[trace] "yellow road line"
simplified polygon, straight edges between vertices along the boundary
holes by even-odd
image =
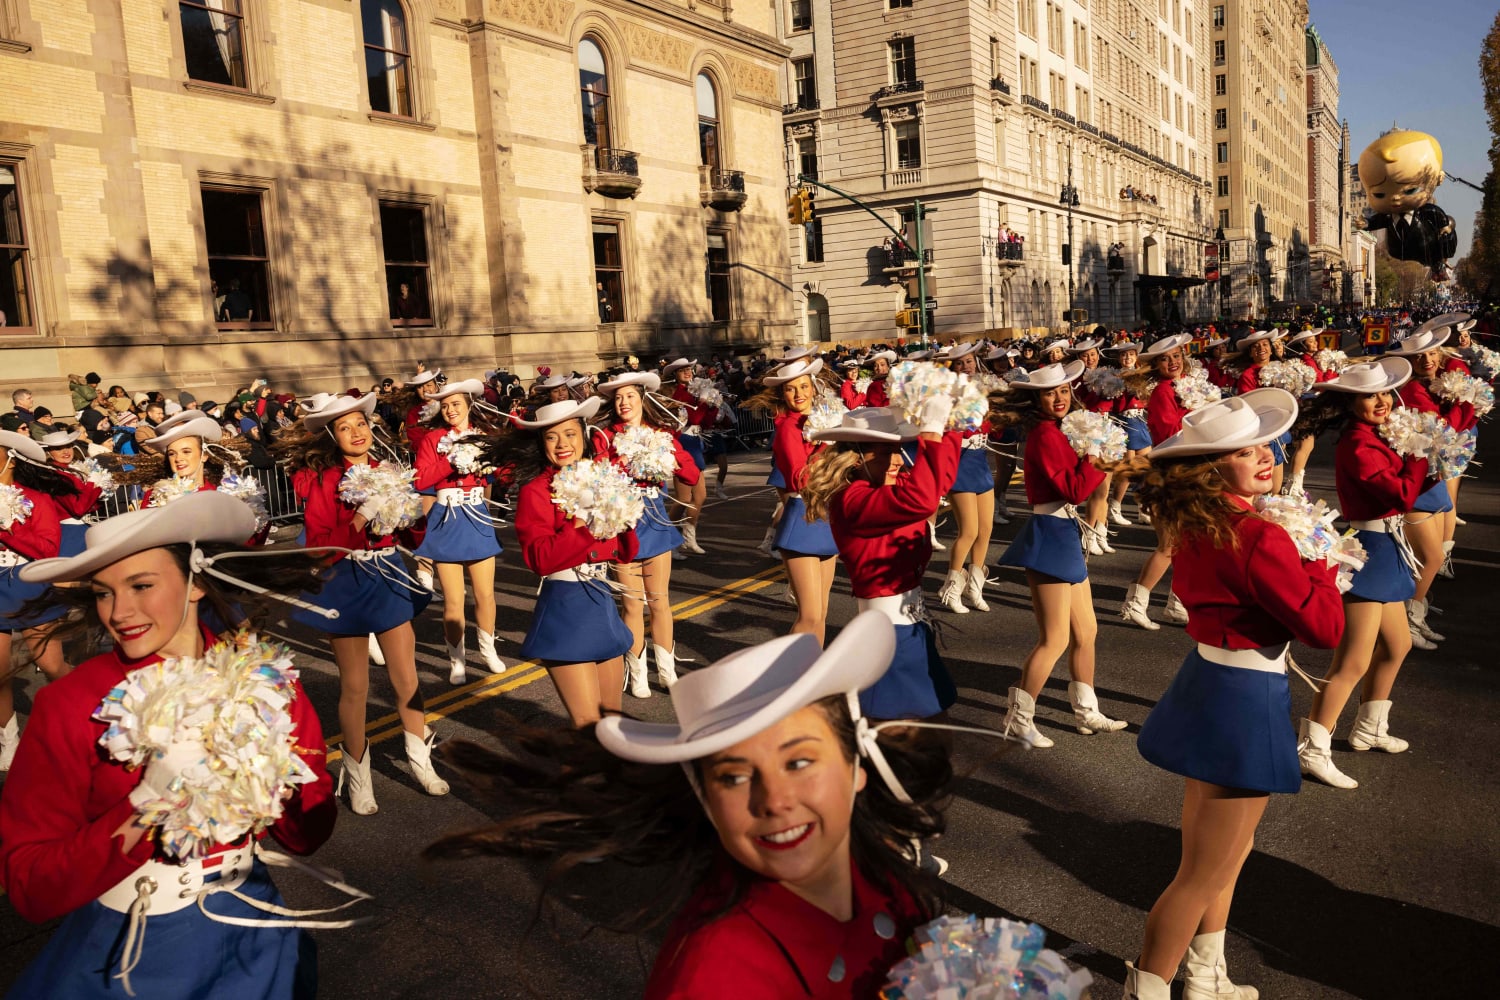
[[[546,669],[533,659],[510,667],[502,674],[490,675],[480,680],[451,689],[430,699],[426,719],[429,723],[446,717],[459,710],[538,681],[546,676]],[[741,596],[761,590],[784,577],[783,567],[776,565],[756,574],[678,602],[672,608],[675,621],[687,620],[717,608]],[[366,723],[367,743],[372,744],[395,738],[403,733],[397,713],[391,713]],[[331,763],[342,758],[341,750],[332,749],[343,742],[342,734],[336,734],[325,740],[329,750],[327,761]]]

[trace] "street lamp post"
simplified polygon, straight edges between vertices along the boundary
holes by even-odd
[[[1218,246],[1219,256],[1219,278],[1218,282],[1219,318],[1221,323],[1225,323],[1225,288],[1227,277],[1227,265],[1228,243],[1222,226],[1215,229],[1214,238]]]
[[[1081,202],[1078,190],[1073,184],[1072,143],[1068,147],[1068,157],[1067,180],[1060,194],[1059,203],[1067,209],[1067,244],[1064,248],[1064,261],[1068,266],[1068,323],[1073,323],[1075,290],[1073,242],[1074,235],[1073,224],[1073,211]]]

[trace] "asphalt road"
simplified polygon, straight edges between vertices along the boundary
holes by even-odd
[[[1433,599],[1446,613],[1434,623],[1449,638],[1436,653],[1414,651],[1398,684],[1391,728],[1413,745],[1405,755],[1353,754],[1345,743],[1352,706],[1335,737],[1336,762],[1361,783],[1353,793],[1307,783],[1298,795],[1273,797],[1240,882],[1228,936],[1228,965],[1237,981],[1256,985],[1267,1000],[1405,1000],[1486,995],[1500,941],[1496,902],[1500,878],[1500,785],[1493,768],[1499,686],[1490,617],[1500,578],[1500,495],[1482,467],[1464,487],[1456,580],[1439,580]],[[1176,869],[1181,780],[1147,765],[1134,750],[1134,734],[1192,643],[1179,628],[1148,634],[1117,619],[1118,602],[1153,543],[1149,529],[1131,527],[1114,537],[1117,554],[1094,559],[1091,572],[1100,624],[1098,690],[1105,712],[1131,722],[1123,733],[1083,737],[1073,730],[1061,666],[1039,701],[1038,725],[1058,742],[1051,750],[1003,752],[981,738],[959,738],[959,782],[940,853],[952,863],[947,878],[954,910],[1024,917],[1048,928],[1049,944],[1095,972],[1095,1000],[1119,997],[1124,960],[1138,954],[1145,913]],[[345,812],[317,860],[375,895],[363,927],[318,933],[322,996],[628,999],[639,995],[658,940],[586,930],[651,890],[651,875],[607,863],[584,874],[614,887],[603,911],[585,910],[563,897],[538,921],[534,905],[543,870],[536,864],[490,860],[430,865],[416,855],[439,835],[484,824],[484,797],[458,783],[449,797],[425,797],[409,775],[391,712],[390,693],[377,671],[370,712],[379,813],[367,818]],[[778,565],[754,551],[774,501],[764,483],[767,453],[737,454],[726,502],[709,502],[699,540],[710,552],[673,565],[680,651],[702,663],[783,632],[792,619]],[[957,616],[940,609],[945,658],[960,687],[958,720],[990,727],[1036,635],[1022,577],[1005,570],[991,588],[991,612]],[[437,612],[431,608],[417,624],[425,693],[440,736],[486,740],[520,722],[562,725],[566,718],[544,671],[522,663],[497,676],[472,671],[466,687],[449,688]],[[536,583],[509,551],[497,581],[503,656],[515,665]],[[323,641],[310,633],[291,631],[308,689],[333,736],[338,683]],[[42,945],[51,927],[27,925],[0,901],[0,983],[8,982]],[[290,905],[315,905],[327,891],[299,876],[277,876]],[[1309,475],[1309,488],[1333,501],[1329,444],[1324,443]],[[626,709],[651,718],[669,714],[669,700],[659,692],[647,702],[627,698]],[[831,622],[845,623],[855,610],[842,576],[835,585]],[[1327,668],[1328,653],[1299,648],[1296,659],[1316,675]],[[926,583],[930,600],[947,566],[940,553]],[[1020,523],[997,528],[992,563]],[[1305,713],[1311,692],[1294,682],[1294,708]],[[1481,447],[1496,468],[1500,447]]]

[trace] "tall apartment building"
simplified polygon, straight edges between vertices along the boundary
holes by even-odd
[[[1064,309],[1087,310],[1090,320],[1122,325],[1146,318],[1207,318],[1215,306],[1203,283],[1204,246],[1212,234],[1208,154],[1208,4],[1199,0],[1093,0],[782,0],[782,38],[792,52],[786,68],[784,119],[788,176],[812,176],[869,204],[875,217],[828,190],[817,192],[817,220],[792,236],[793,282],[812,339],[857,340],[891,337],[894,314],[916,300],[897,266],[915,245],[916,228],[907,224],[917,200],[931,213],[921,234],[928,259],[930,327],[937,336],[1066,328]]]
[[[1307,3],[1303,0],[1244,0],[1235,4],[1216,0],[1212,5],[1213,143],[1216,220],[1228,246],[1226,307],[1235,318],[1263,317],[1274,302],[1305,298],[1311,246],[1308,209],[1306,50]]]
[[[1345,128],[1345,161],[1344,186],[1348,202],[1347,231],[1345,250],[1345,302],[1363,306],[1375,306],[1375,255],[1378,241],[1375,235],[1361,227],[1369,203],[1358,176],[1357,152],[1351,147],[1346,123]]]
[[[1347,217],[1343,169],[1347,161],[1347,127],[1339,122],[1339,76],[1336,63],[1315,27],[1306,28],[1307,195],[1310,251],[1305,295],[1314,300],[1331,304],[1342,300],[1342,290],[1338,275],[1342,268]]]
[[[0,4],[0,239],[7,251],[0,296],[9,324],[0,333],[7,388],[23,381],[48,399],[66,395],[64,374],[94,369],[133,390],[188,385],[214,399],[262,374],[290,390],[341,388],[411,371],[418,358],[463,377],[503,364],[526,376],[539,364],[591,370],[626,353],[696,352],[782,342],[795,330],[787,289],[779,76],[785,57],[769,8],[717,0],[530,2],[525,0],[55,0]]]

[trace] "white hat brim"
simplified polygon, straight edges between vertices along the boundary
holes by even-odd
[[[1438,329],[1444,327],[1453,327],[1470,319],[1470,313],[1454,312],[1441,314],[1423,322],[1417,328],[1414,333]]]
[[[586,422],[596,414],[603,402],[600,396],[591,396],[584,401],[566,400],[540,407],[537,412],[538,420],[528,421],[513,415],[512,420],[516,426],[531,430],[542,430],[572,419],[579,419]],[[541,416],[543,411],[549,411],[545,417]]]
[[[889,364],[895,364],[899,359],[898,355],[893,351],[887,350],[882,350],[871,355],[867,360],[872,363],[877,360],[885,360]]]
[[[355,412],[363,412],[367,417],[373,413],[377,403],[376,397],[369,393],[357,398],[345,395],[335,397],[329,405],[313,413],[304,413],[301,419],[305,428],[314,433],[320,432],[342,416]]]
[[[696,365],[696,361],[684,358],[679,358],[662,367],[662,375],[675,373],[676,371]]]
[[[27,583],[50,583],[80,580],[128,556],[151,549],[179,543],[222,542],[243,543],[257,531],[256,515],[246,503],[235,497],[212,490],[204,490],[179,498],[168,506],[147,508],[117,515],[90,527],[85,534],[85,550],[75,556],[39,560],[22,566],[18,574]]]
[[[6,430],[0,430],[0,447],[18,453],[24,458],[37,463],[46,463],[48,459],[42,446],[29,436]]]
[[[1192,342],[1191,334],[1176,334],[1158,340],[1148,347],[1140,350],[1139,354],[1142,359],[1154,358],[1166,354],[1172,350],[1184,348]]]
[[[164,452],[173,442],[186,437],[197,437],[206,443],[216,442],[222,439],[222,428],[219,423],[211,418],[204,416],[186,422],[141,443],[141,447],[152,452]]]
[[[650,372],[634,372],[624,374],[612,380],[598,384],[597,389],[607,395],[612,395],[621,388],[632,385],[642,387],[644,392],[655,392],[659,390],[661,385],[661,379],[657,374]]]
[[[416,387],[427,383],[436,378],[439,371],[435,369],[422,372],[405,382],[406,387]]]
[[[821,371],[823,367],[823,361],[819,358],[815,358],[810,361],[797,361],[778,369],[776,374],[765,376],[762,380],[763,384],[769,386],[779,386],[785,384],[805,375],[812,376]],[[788,369],[797,369],[789,373]]]
[[[1450,327],[1441,327],[1432,329],[1415,331],[1388,347],[1385,353],[1399,356],[1420,354],[1443,347],[1453,334]],[[1419,347],[1413,345],[1419,341],[1425,341],[1431,337],[1431,341]]]
[[[38,444],[45,450],[68,447],[77,441],[82,435],[82,431],[78,430],[71,431],[59,431],[48,434],[37,440]]]
[[[463,394],[471,396],[482,396],[484,392],[484,383],[478,379],[468,379],[460,381],[447,383],[435,393],[430,394],[427,398],[431,400],[440,400],[458,394]]]
[[[1061,365],[1062,373],[1062,379],[1052,379],[1036,380],[1032,378],[1037,372],[1028,373],[1026,378],[1017,378],[1009,383],[1011,388],[1021,388],[1041,391],[1053,388],[1076,381],[1084,372],[1084,363],[1080,360],[1075,360]]]
[[[1090,350],[1097,350],[1101,348],[1101,342],[1094,338],[1086,338],[1074,344],[1070,349],[1071,353],[1078,354],[1084,353]]]
[[[678,684],[701,675],[719,672],[693,681],[695,685],[729,682],[734,692],[718,706],[718,718],[711,725],[699,727],[699,733],[685,734],[680,723],[652,723],[610,715],[596,725],[596,737],[605,749],[623,759],[652,764],[684,763],[707,757],[740,743],[806,707],[828,697],[863,690],[874,684],[887,671],[895,651],[895,631],[889,619],[881,612],[868,611],[856,616],[820,654],[815,638],[805,634],[786,635],[739,652],[680,679]],[[757,671],[752,664],[736,672],[741,661],[766,661]]]
[[[1398,356],[1383,356],[1369,363],[1376,364],[1385,371],[1386,379],[1383,383],[1376,385],[1355,386],[1342,381],[1348,371],[1347,367],[1338,377],[1324,382],[1314,384],[1311,390],[1315,392],[1335,392],[1368,395],[1382,392],[1393,391],[1408,382],[1413,376],[1412,366],[1406,358]]]
[[[1296,420],[1298,409],[1296,399],[1287,391],[1273,387],[1263,387],[1229,398],[1242,400],[1250,406],[1258,420],[1258,426],[1253,433],[1210,441],[1196,441],[1183,437],[1191,432],[1185,429],[1169,437],[1152,449],[1149,457],[1153,461],[1166,458],[1225,453],[1266,443],[1280,436],[1288,430]]]
[[[197,419],[204,419],[208,415],[195,407],[188,409],[184,409],[159,423],[156,428],[159,434],[163,434],[176,427]]]
[[[974,342],[969,342],[955,346],[949,350],[946,357],[950,361],[956,360],[974,353],[979,348],[980,343],[976,341]]]

